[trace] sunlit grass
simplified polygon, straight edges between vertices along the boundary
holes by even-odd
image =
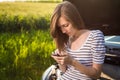
[[[53,10],[58,3],[36,3],[26,2],[28,3],[23,2],[19,2],[11,3],[13,2],[8,3],[4,2],[2,3],[0,3],[0,27],[2,27],[0,31],[1,31],[0,34],[0,80],[40,80],[42,74],[46,68],[50,66],[54,62],[52,58],[50,56],[52,51],[54,51],[55,47],[55,46],[49,32],[49,29],[42,30],[38,29],[34,29],[35,26],[45,27],[49,25],[48,23],[49,20],[45,18],[50,18],[50,16]],[[28,27],[29,29],[30,25],[32,27],[33,25],[33,29],[27,30],[21,30],[21,32],[17,31],[20,27]],[[15,31],[11,32],[11,27],[13,31],[14,30]],[[43,20],[46,19],[47,21]],[[4,31],[2,30],[7,29]]]
[[[6,33],[0,34],[0,43],[1,41],[0,48],[0,75],[3,75],[0,78],[0,80],[6,80],[4,79],[13,80],[29,80],[30,77],[32,80],[40,79],[44,70],[54,62],[50,56],[52,51],[55,50],[55,46],[51,37],[50,36],[49,31],[39,31],[41,30],[36,31],[32,30],[34,31],[18,33],[15,34],[11,33]],[[13,77],[12,75],[14,75],[14,79]]]
[[[36,29],[40,28],[44,29],[42,28],[46,29],[46,26],[47,28],[49,24],[48,20],[49,22],[52,13],[55,7],[58,3],[46,3],[44,2],[40,3],[24,2],[2,2],[4,3],[0,3],[0,32],[11,31],[19,31],[31,29],[36,28]]]
[[[6,3],[5,1],[4,3],[0,3],[0,14],[6,14],[7,13],[9,15],[29,15],[27,16],[31,15],[38,16],[38,15],[42,16],[49,15],[53,12],[53,8],[58,4],[56,3],[39,3],[25,2],[8,2]]]

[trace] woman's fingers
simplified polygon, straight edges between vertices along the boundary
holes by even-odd
[[[54,55],[50,56],[55,59],[54,60],[60,64],[64,64],[64,57],[56,56],[52,56]]]
[[[60,64],[63,65],[64,64],[64,60],[60,60]]]
[[[52,55],[52,58],[54,58],[54,60],[60,64],[71,64],[72,60],[72,57],[69,55],[57,56]]]
[[[60,56],[66,56],[67,55],[66,51],[62,51],[60,54],[62,55]]]
[[[51,57],[55,59],[60,60],[64,59],[64,57],[62,56],[56,56],[52,55]]]

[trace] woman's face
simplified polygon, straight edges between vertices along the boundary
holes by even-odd
[[[60,17],[58,21],[58,25],[60,28],[63,34],[64,33],[66,34],[70,37],[74,36],[77,30],[72,26],[72,24],[63,17]]]

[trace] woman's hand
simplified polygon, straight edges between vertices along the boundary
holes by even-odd
[[[71,65],[72,63],[73,58],[67,53],[64,51],[63,51],[57,55],[53,55],[51,56],[58,64],[65,65],[69,65],[67,64]]]

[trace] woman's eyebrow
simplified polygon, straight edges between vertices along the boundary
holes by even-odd
[[[60,25],[60,27],[63,27],[69,24],[67,23],[62,23],[64,24]]]

